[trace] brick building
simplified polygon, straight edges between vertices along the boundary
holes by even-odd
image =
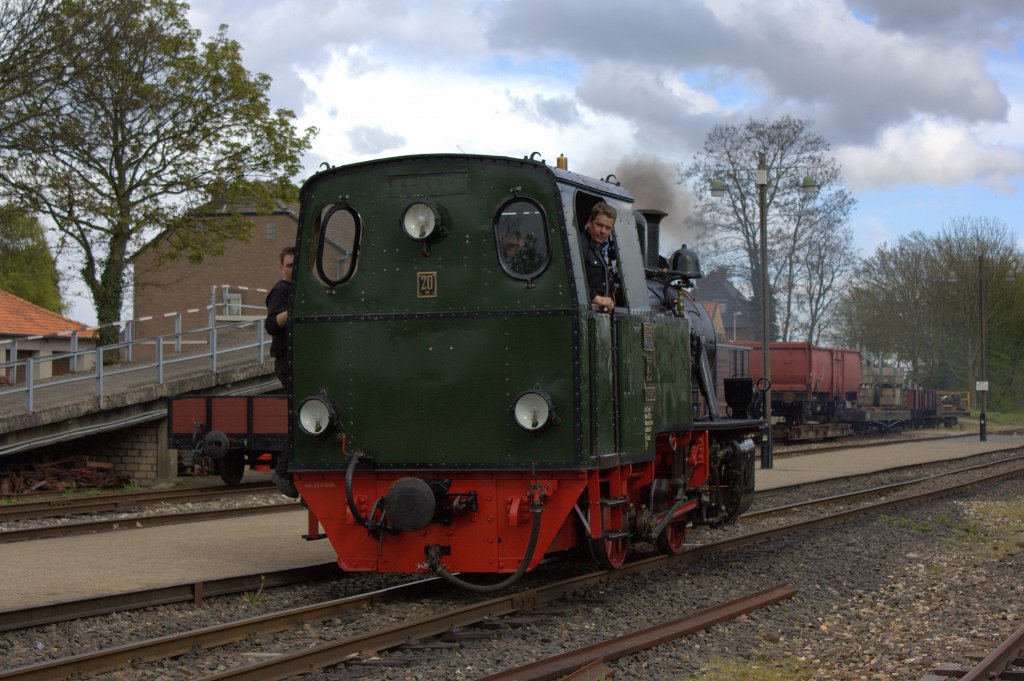
[[[133,257],[134,275],[134,338],[141,339],[173,334],[175,330],[175,313],[180,313],[182,332],[208,326],[210,304],[216,304],[216,317],[222,321],[264,318],[266,293],[279,278],[278,257],[282,247],[294,246],[296,238],[298,206],[278,203],[273,213],[239,210],[253,225],[249,240],[233,240],[225,244],[224,254],[204,257],[201,263],[189,262],[185,257],[171,260],[161,257],[164,233],[145,246]],[[192,334],[183,338],[186,345],[206,345],[206,334]],[[144,346],[135,351],[146,356]],[[172,342],[165,338],[165,350]]]

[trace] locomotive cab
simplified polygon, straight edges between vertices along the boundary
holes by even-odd
[[[632,540],[654,541],[662,550],[678,551],[688,522],[719,522],[740,513],[753,488],[752,447],[747,438],[761,423],[694,414],[694,367],[701,367],[683,302],[669,312],[652,310],[632,197],[624,188],[531,160],[461,155],[439,155],[388,159],[329,169],[310,178],[302,189],[294,289],[288,324],[289,355],[294,377],[290,429],[295,484],[334,545],[344,570],[413,572],[428,569],[457,580],[450,572],[523,574],[550,552],[587,546],[604,566],[620,566]],[[601,200],[618,209],[612,238],[620,296],[610,313],[591,306],[580,241],[591,207]]]

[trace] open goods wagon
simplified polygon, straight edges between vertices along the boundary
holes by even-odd
[[[769,355],[771,378],[773,420],[778,419],[784,422],[777,429],[782,439],[813,439],[846,435],[850,433],[850,428],[834,423],[839,409],[856,402],[861,385],[861,359],[859,350],[815,346],[807,342],[771,342]],[[750,372],[756,383],[763,375],[762,344],[754,342],[743,342],[750,350]]]
[[[168,399],[168,446],[179,451],[179,472],[197,474],[211,472],[219,474],[225,484],[239,484],[247,467],[260,471],[272,470],[288,441],[288,397],[282,394],[251,396],[178,396]]]

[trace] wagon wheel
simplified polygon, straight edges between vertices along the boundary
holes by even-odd
[[[244,455],[240,452],[235,451],[233,452],[228,452],[222,459],[217,462],[221,479],[228,485],[238,485],[241,481],[245,471],[245,460]]]
[[[654,544],[659,553],[666,555],[677,555],[683,552],[684,547],[687,518],[668,524],[656,538]],[[651,492],[651,507],[654,512],[658,513],[671,508],[675,501],[672,489],[667,480],[657,478],[652,485]]]
[[[597,564],[606,569],[618,569],[624,564],[630,548],[630,535],[626,526],[626,514],[623,508],[617,514],[615,508],[602,506],[602,525],[604,529],[604,537],[590,540],[591,555]],[[613,527],[615,514],[619,516],[618,527]]]

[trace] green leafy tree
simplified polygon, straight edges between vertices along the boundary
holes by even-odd
[[[949,315],[942,313],[943,268],[933,240],[918,231],[899,239],[895,245],[882,245],[859,268],[841,304],[841,338],[849,345],[862,348],[868,361],[886,365],[898,364],[908,369],[913,380],[927,385],[935,380],[940,370],[944,336],[943,327]]]
[[[936,252],[944,271],[941,313],[946,322],[944,328],[946,373],[960,386],[972,390],[983,374],[991,386],[992,406],[1024,405],[1020,344],[1024,331],[1024,257],[1015,234],[1002,222],[996,218],[974,216],[952,218],[935,240]],[[984,345],[982,345],[982,312],[984,312]]]
[[[18,99],[22,107],[35,113],[3,133],[0,148],[7,150],[0,168],[0,188],[55,224],[63,254],[72,260],[91,295],[100,325],[119,320],[124,297],[130,256],[158,231],[166,229],[174,235],[173,249],[197,261],[206,252],[216,252],[227,239],[247,236],[251,224],[240,216],[205,223],[198,218],[198,208],[215,196],[231,205],[240,196],[269,205],[275,190],[299,172],[301,155],[309,148],[314,129],[296,133],[291,110],[270,110],[267,94],[271,80],[266,74],[251,75],[242,65],[240,44],[226,37],[226,26],[204,43],[187,21],[187,5],[173,0],[83,0],[59,6],[67,13],[51,39],[56,43],[72,43],[73,49],[51,53],[47,63],[50,73],[67,74],[45,100],[29,92]],[[116,336],[116,328],[102,336],[106,342]]]
[[[60,295],[58,274],[53,257],[46,242],[45,233],[38,220],[13,207],[0,207],[0,288],[34,304],[57,313],[62,313],[64,306]]]
[[[51,98],[57,87],[67,82],[68,74],[54,64],[52,56],[55,49],[69,55],[76,45],[62,28],[59,17],[77,13],[72,3],[65,0],[56,3],[51,0],[1,0],[0,5],[0,139],[19,125],[56,106]]]
[[[899,239],[894,246],[883,245],[862,265],[841,305],[842,336],[846,342],[863,348],[867,356],[909,368],[911,380],[926,386],[958,391],[972,390],[982,374],[981,312],[985,310],[985,376],[990,384],[993,407],[1024,406],[1024,369],[1019,341],[1024,335],[1024,258],[1015,236],[1000,220],[984,217],[952,218],[938,235],[930,238],[918,232]]]
[[[829,156],[829,144],[812,130],[810,121],[785,117],[776,121],[749,120],[744,126],[716,125],[707,136],[703,147],[689,166],[681,170],[684,180],[689,181],[698,200],[699,224],[705,225],[700,245],[706,261],[714,266],[723,266],[752,294],[751,318],[760,329],[763,305],[762,268],[768,267],[769,294],[772,298],[772,338],[816,341],[828,328],[845,279],[856,265],[851,233],[846,223],[855,201],[845,187],[838,163]],[[762,263],[760,248],[759,191],[755,176],[759,155],[764,153],[767,169],[766,201],[767,207],[768,263]],[[800,191],[804,178],[809,175],[816,181],[819,190],[810,194]],[[711,197],[710,190],[715,184],[725,192],[723,197]]]

